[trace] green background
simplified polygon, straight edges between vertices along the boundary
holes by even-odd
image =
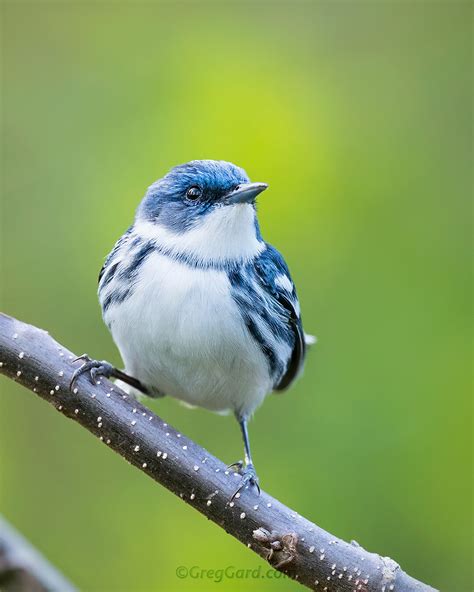
[[[469,275],[471,256],[469,248],[472,140],[471,87],[472,5],[466,2],[288,2],[247,3],[173,2],[3,3],[3,87],[2,310],[47,329],[73,351],[120,363],[120,358],[100,317],[95,282],[104,257],[129,223],[146,187],[175,164],[198,158],[226,159],[245,167],[252,179],[271,184],[259,203],[263,235],[284,253],[298,287],[307,331],[318,336],[319,342],[309,355],[304,376],[288,394],[269,397],[250,425],[256,464],[264,488],[332,533],[397,560],[409,574],[449,591],[470,590],[471,474]],[[0,380],[0,511],[84,591],[298,590],[292,581],[177,579],[176,566],[256,568],[260,559],[37,398],[5,379]],[[162,417],[227,462],[242,457],[240,435],[232,418],[184,409],[171,399],[150,403]]]

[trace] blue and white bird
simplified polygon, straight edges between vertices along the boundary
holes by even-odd
[[[168,395],[192,405],[218,412],[232,411],[241,426],[245,447],[245,463],[233,463],[243,476],[237,491],[250,484],[259,488],[250,450],[247,422],[269,392],[286,390],[303,369],[306,347],[315,340],[303,332],[299,302],[287,265],[279,252],[262,239],[256,214],[255,199],[268,185],[264,183],[251,183],[244,169],[225,161],[197,160],[176,167],[150,187],[137,210],[134,223],[116,243],[100,272],[98,293],[104,319],[121,354],[125,367],[125,373],[106,363],[80,356],[86,362],[75,374],[73,381],[83,372],[88,371],[94,381],[98,374],[117,378],[133,388],[129,392],[139,391],[153,397]]]

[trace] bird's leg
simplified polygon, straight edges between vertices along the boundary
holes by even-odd
[[[254,485],[257,489],[259,495],[260,493],[259,481],[252,461],[249,438],[248,431],[248,421],[246,417],[238,418],[244,442],[245,456],[245,467],[241,460],[233,464],[228,467],[235,467],[242,476],[242,480],[237,489],[232,496],[231,502],[242,489],[247,488],[249,484]]]
[[[92,360],[86,353],[73,360],[73,363],[83,359],[84,364],[74,372],[70,384],[70,389],[72,390],[79,376],[85,373],[88,373],[91,381],[94,385],[99,376],[103,376],[107,378],[117,378],[148,396],[157,396],[153,391],[153,393],[137,379],[130,376],[116,368],[106,361]]]

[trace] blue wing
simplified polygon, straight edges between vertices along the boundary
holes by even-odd
[[[292,337],[292,351],[285,370],[275,383],[274,390],[281,391],[289,387],[301,370],[304,363],[306,351],[305,335],[303,329],[298,298],[289,270],[281,254],[272,245],[267,245],[266,249],[256,260],[255,267],[258,280],[274,300],[283,322],[286,326],[286,333]]]
[[[122,247],[126,244],[130,237],[132,231],[132,227],[129,227],[125,233],[119,239],[114,246],[112,250],[108,255],[99,273],[98,280],[99,285],[103,278],[108,283],[113,277],[118,266],[118,262],[114,262],[116,256]],[[103,277],[106,275],[107,273],[107,277]]]

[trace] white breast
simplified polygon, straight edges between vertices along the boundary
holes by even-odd
[[[140,270],[139,278],[132,295],[119,305],[112,305],[106,314],[114,339],[120,350],[128,373],[150,386],[178,399],[216,411],[230,410],[251,414],[271,389],[271,382],[265,357],[246,329],[230,291],[229,279],[224,271],[193,267],[156,252],[148,257]]]

